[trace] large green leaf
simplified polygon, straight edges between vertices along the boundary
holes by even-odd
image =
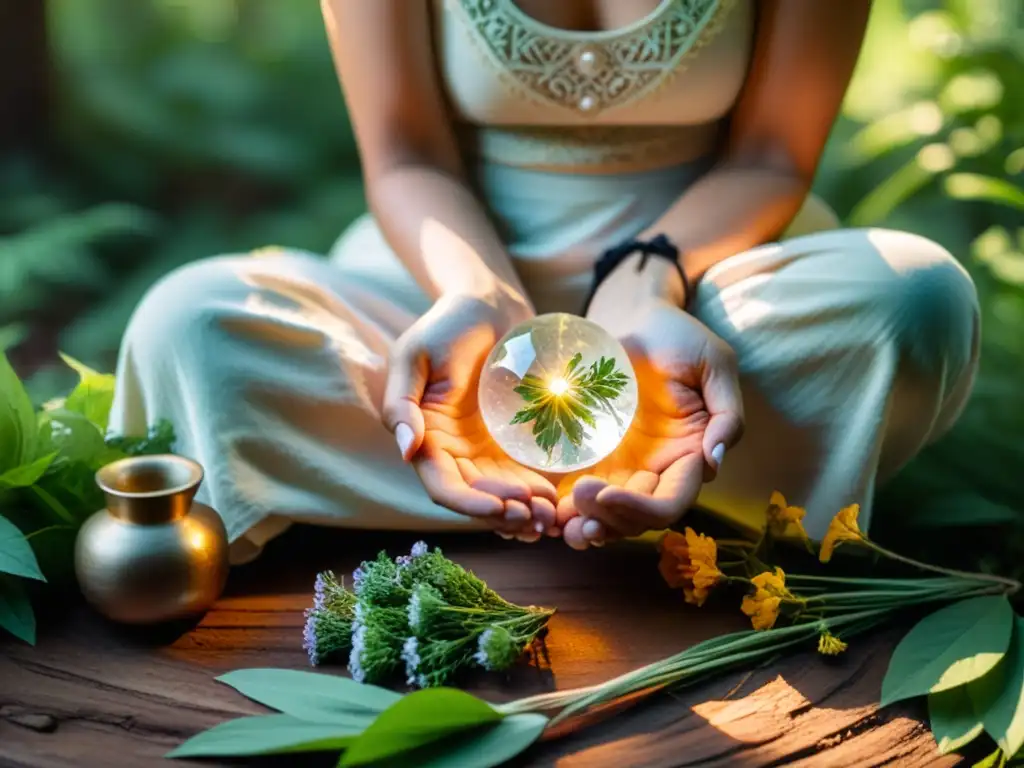
[[[0,472],[18,467],[34,458],[34,452],[38,433],[35,414],[28,394],[4,353],[0,350]]]
[[[408,694],[384,711],[348,749],[338,765],[343,766],[364,765],[416,749],[456,733],[500,721],[503,716],[487,703],[467,693],[451,688],[431,688]]]
[[[979,678],[995,667],[1005,653],[1009,645],[1013,624],[1013,612],[1005,596],[985,596],[960,601],[934,612],[917,623],[907,634],[895,649],[882,685],[881,706],[886,706],[900,700],[953,688]]]
[[[0,572],[31,579],[46,581],[40,570],[34,553],[21,530],[4,517],[0,517]]]
[[[983,732],[984,727],[974,708],[966,686],[961,686],[947,690],[930,694],[928,698],[928,706],[931,729],[937,743],[940,754],[946,754],[960,749],[972,741]]]
[[[267,668],[235,670],[216,679],[232,687],[249,698],[282,712],[310,722],[328,723],[358,719],[368,726],[372,718],[402,698],[399,694],[373,685],[362,684],[345,677],[302,671]]]
[[[286,714],[276,714],[239,718],[222,723],[193,737],[166,755],[168,758],[265,755],[282,753],[342,750],[359,732],[342,724],[309,723]]]
[[[58,453],[58,461],[61,465],[71,462],[83,462],[93,470],[124,456],[123,452],[109,448],[100,429],[86,415],[59,408],[45,411],[41,416],[41,438],[45,448]]]
[[[484,726],[437,741],[412,752],[398,755],[375,763],[379,768],[489,768],[501,765],[525,751],[539,738],[547,724],[547,718],[537,713],[509,715],[496,724]]]
[[[36,631],[36,625],[34,613],[27,594],[21,581],[16,577],[0,573],[0,628],[5,629],[15,636],[31,645],[35,645]]]
[[[57,456],[57,452],[51,452],[30,462],[8,470],[0,475],[0,489],[7,488],[22,488],[30,486],[37,482],[51,465]]]
[[[80,379],[78,384],[65,400],[63,406],[66,410],[84,415],[104,433],[107,428],[115,390],[115,377],[110,374],[101,374],[69,356],[62,354],[62,359],[79,374]]]
[[[1016,616],[1010,647],[1002,661],[986,675],[969,686],[968,691],[978,717],[982,720],[985,729],[1007,755],[1015,755],[1024,745],[1024,618]]]

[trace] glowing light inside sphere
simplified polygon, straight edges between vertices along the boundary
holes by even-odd
[[[563,377],[556,377],[551,380],[548,386],[549,391],[553,394],[557,396],[565,394],[569,389],[570,385]]]
[[[495,441],[512,459],[528,467],[552,473],[571,472],[591,466],[610,454],[620,443],[634,417],[637,404],[637,386],[634,372],[624,348],[598,325],[581,317],[555,312],[534,318],[510,330],[490,353],[482,370],[479,387],[479,402],[484,422]]]

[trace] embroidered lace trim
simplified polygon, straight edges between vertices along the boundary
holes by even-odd
[[[614,126],[538,127],[498,128],[459,124],[457,130],[460,145],[468,156],[505,165],[538,169],[604,173],[639,171],[685,163],[713,153],[719,144],[720,128],[716,123],[694,126]]]
[[[586,114],[594,114],[627,105],[662,88],[686,68],[688,62],[719,33],[735,0],[666,0],[647,18],[620,31],[584,33],[559,30],[534,21],[515,6],[512,0],[448,0],[449,6],[462,13],[505,84],[520,97]]]

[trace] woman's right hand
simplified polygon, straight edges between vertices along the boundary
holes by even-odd
[[[506,291],[497,296],[444,295],[397,340],[390,357],[382,420],[395,437],[404,460],[412,463],[431,499],[454,512],[484,520],[503,537],[532,541],[555,528],[556,489],[547,479],[509,459],[493,441],[480,414],[477,394],[479,375],[487,355],[508,329],[532,316],[532,310],[525,300]]]

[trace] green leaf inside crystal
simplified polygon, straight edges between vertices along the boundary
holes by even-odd
[[[586,435],[585,427],[596,427],[595,411],[600,410],[615,416],[613,401],[623,392],[629,381],[627,374],[617,368],[615,358],[603,357],[586,368],[582,366],[583,353],[576,353],[566,365],[562,375],[547,379],[531,374],[525,375],[514,391],[522,397],[527,405],[514,414],[511,424],[523,424],[533,422],[533,434],[539,447],[550,455],[564,435],[572,446],[580,448]]]

